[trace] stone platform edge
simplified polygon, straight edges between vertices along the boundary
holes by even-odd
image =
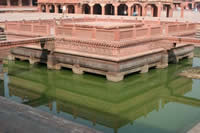
[[[3,133],[9,132],[22,133],[28,132],[31,133],[59,133],[102,133],[93,129],[91,129],[87,127],[83,126],[59,117],[52,115],[46,112],[41,111],[33,108],[27,105],[20,104],[10,100],[1,96],[0,97],[0,132]]]

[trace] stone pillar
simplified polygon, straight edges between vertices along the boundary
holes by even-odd
[[[131,5],[128,5],[128,16],[132,16],[131,7]]]
[[[143,5],[142,8],[142,16],[146,16],[146,11],[147,13],[146,9],[147,10],[145,7],[147,6]]]
[[[33,5],[32,0],[29,0],[29,4],[32,8]]]
[[[161,7],[162,9],[160,2],[158,6],[157,5],[158,10],[157,17],[161,17]]]
[[[81,67],[77,64],[75,65],[73,65],[72,69],[73,73],[81,75],[85,73],[84,72]]]
[[[93,14],[93,8],[94,4],[90,4],[90,14]]]
[[[173,15],[174,7],[172,5],[169,10],[169,17],[173,17]]]
[[[101,4],[102,11],[102,15],[105,15],[105,4]]]
[[[181,18],[184,18],[184,5],[182,3],[181,8]]]
[[[11,5],[10,0],[7,0],[7,6],[10,7]]]
[[[157,68],[164,68],[168,67],[168,54],[166,50],[162,55],[161,60],[161,61],[157,66]]]
[[[117,16],[118,14],[118,5],[116,5],[118,4],[114,5],[114,15]]]
[[[58,13],[58,5],[56,4],[54,4],[55,9],[55,13]]]
[[[149,71],[149,67],[148,64],[146,65],[144,65],[141,69],[140,73],[147,73]]]
[[[22,6],[22,0],[18,0],[18,5],[21,6]]]
[[[49,54],[51,55],[48,55],[47,66],[48,69],[53,69],[60,70],[61,68],[62,67],[58,64],[57,63],[56,58],[53,54]]]
[[[106,75],[107,80],[111,81],[116,82],[122,81],[124,79],[124,75],[119,73],[116,73],[108,72]]]
[[[49,6],[50,5],[46,4],[46,12],[49,13],[50,11],[49,10]]]

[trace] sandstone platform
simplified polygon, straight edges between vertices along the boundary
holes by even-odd
[[[0,97],[0,108],[1,106],[0,113],[0,132],[3,133],[100,133],[100,132],[93,129],[91,129],[69,121],[62,118],[59,118],[50,114],[34,109],[31,107],[25,105],[19,104],[2,97]]]

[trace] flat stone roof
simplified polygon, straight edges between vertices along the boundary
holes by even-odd
[[[46,112],[45,112],[38,110],[26,105],[16,103],[5,98],[0,96],[0,126],[1,124],[0,131],[2,133],[102,133],[93,129],[91,129],[87,127],[80,125],[62,118],[57,117]]]

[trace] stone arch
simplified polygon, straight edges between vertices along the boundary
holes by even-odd
[[[58,13],[63,13],[62,6],[63,5],[57,5]]]
[[[46,12],[46,7],[43,3],[41,6],[41,10],[42,12]]]
[[[19,1],[17,0],[10,0],[10,5],[13,6],[18,6],[19,5]]]
[[[7,0],[0,0],[0,5],[5,6],[7,5]]]
[[[93,14],[102,14],[102,8],[100,4],[95,4],[93,7]]]
[[[85,14],[90,14],[91,12],[90,6],[87,4],[83,4],[82,7],[82,13]]]
[[[4,32],[4,28],[2,27],[0,27],[0,32]]]
[[[149,6],[151,10],[150,10],[152,18],[153,17],[157,17],[158,15],[158,7],[154,4],[147,4],[145,7],[145,11],[147,12],[149,8]],[[145,12],[145,14],[146,14],[146,13]]]
[[[118,15],[122,15],[127,16],[128,14],[128,6],[125,4],[120,4],[118,7]]]
[[[105,7],[105,15],[114,15],[115,14],[114,11],[114,6],[111,4],[106,4]]]
[[[132,5],[131,10],[131,14],[134,14],[132,15],[137,14],[137,16],[142,16],[142,8],[143,8],[141,4],[137,3],[136,3]]]
[[[55,13],[55,6],[54,5],[50,5],[49,8],[49,12],[51,13]]]
[[[74,5],[68,5],[68,13],[75,13],[75,9]]]
[[[30,1],[28,0],[22,0],[22,6],[29,6],[30,5]]]
[[[33,6],[37,6],[38,5],[38,1],[36,0],[32,0],[32,4]]]
[[[190,9],[190,11],[193,7],[192,8],[192,3],[188,3],[187,7],[188,5],[188,9]]]

